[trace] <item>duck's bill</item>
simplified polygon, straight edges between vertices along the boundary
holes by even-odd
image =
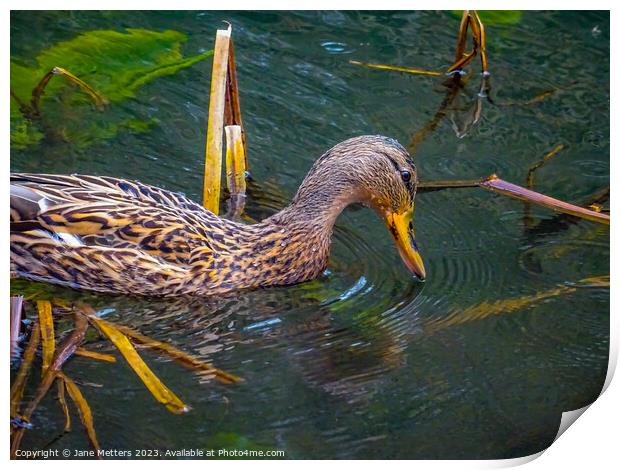
[[[386,222],[393,236],[400,255],[405,265],[413,274],[421,280],[424,280],[426,276],[424,265],[416,243],[412,223],[413,207],[409,211],[399,214],[389,212],[386,216]]]

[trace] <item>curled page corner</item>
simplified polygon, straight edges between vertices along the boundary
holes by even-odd
[[[547,451],[551,446],[591,405],[586,406],[576,410],[566,411],[562,413],[561,419],[558,431],[551,444],[551,445],[540,451],[526,456],[502,460],[493,461],[489,468],[511,468],[520,466],[535,460]]]
[[[553,441],[554,442],[584,413],[591,405],[587,405],[579,409],[568,411],[562,412],[561,420],[558,431]]]

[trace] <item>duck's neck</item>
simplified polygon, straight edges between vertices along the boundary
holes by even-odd
[[[330,235],[337,218],[346,206],[353,203],[365,201],[364,194],[358,185],[346,178],[339,178],[336,182],[325,174],[325,178],[321,178],[318,172],[313,171],[305,179],[289,206],[284,209],[273,217],[279,224],[295,226],[296,227],[300,224],[307,227],[307,232],[321,233]]]
[[[270,281],[274,284],[290,284],[315,278],[323,272],[327,264],[333,227],[338,216],[347,205],[364,200],[361,193],[354,184],[349,184],[344,180],[335,182],[326,177],[323,181],[311,175],[307,177],[289,206],[273,216],[263,221],[264,241],[260,242],[261,249],[255,254],[257,262],[270,271]]]

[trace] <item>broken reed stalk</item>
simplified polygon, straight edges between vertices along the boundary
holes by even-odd
[[[468,26],[470,19],[468,10],[464,10],[460,21],[459,30],[457,38],[457,43],[455,49],[455,53],[454,64],[461,60],[465,52],[466,45],[467,41],[467,34]]]
[[[446,189],[453,189],[479,187],[516,199],[530,203],[536,204],[562,213],[578,217],[606,225],[610,225],[610,216],[599,211],[583,208],[542,194],[503,180],[494,175],[481,180],[451,180],[420,183],[418,186],[419,192],[428,192]]]
[[[520,200],[533,203],[556,211],[575,216],[603,224],[610,225],[610,219],[609,215],[576,206],[519,186],[502,180],[495,175],[492,175],[480,183],[480,187]]]
[[[107,104],[107,100],[93,88],[85,82],[67,70],[60,67],[54,67],[42,78],[32,92],[30,107],[21,110],[30,117],[38,118],[41,115],[40,110],[40,100],[49,82],[54,75],[61,75],[65,77],[70,81],[78,86],[87,94],[92,98],[97,107],[101,109]]]
[[[227,216],[233,219],[237,219],[242,213],[245,205],[246,193],[246,183],[245,179],[246,165],[245,167],[246,159],[244,149],[241,126],[237,125],[225,126],[226,138],[226,178],[228,187],[230,194],[228,211]]]
[[[475,10],[464,10],[461,18],[455,51],[455,56],[453,64],[444,72],[440,72],[411,68],[369,63],[353,60],[349,60],[350,64],[374,68],[398,71],[408,73],[437,76],[441,76],[446,74],[451,75],[456,72],[461,72],[480,52],[481,60],[481,68],[483,76],[489,76],[486,52],[486,42],[484,26],[479,16]],[[467,32],[471,27],[473,48],[470,53],[465,51],[467,43]]]
[[[222,147],[227,76],[231,30],[230,26],[225,30],[217,30],[214,50],[207,129],[204,179],[203,184],[203,206],[215,214],[219,214],[219,206],[222,170]]]
[[[526,187],[529,189],[533,189],[535,172],[556,156],[559,152],[563,150],[565,146],[562,144],[558,144],[539,161],[529,168],[526,179]],[[524,205],[524,212],[523,216],[524,228],[526,230],[531,229],[534,225],[534,219],[531,213],[531,206],[527,201]]]
[[[239,90],[238,89],[236,65],[234,50],[234,44],[231,37],[230,41],[228,58],[227,79],[226,93],[225,98],[224,121],[224,126],[238,125],[241,129],[241,140],[243,145],[245,169],[248,169],[247,148],[245,132],[243,125],[240,106]]]
[[[447,73],[456,72],[460,71],[474,59],[479,51],[481,58],[481,67],[483,76],[489,75],[486,53],[486,43],[484,26],[475,10],[470,11],[465,10],[462,16],[455,51],[455,62],[448,68]],[[467,29],[471,27],[473,47],[470,53],[465,52],[467,37]]]
[[[488,63],[486,53],[486,41],[484,25],[481,20],[476,10],[472,10],[470,15],[472,19],[471,23],[472,29],[472,36],[475,43],[480,53],[481,61],[481,71],[483,76],[489,76],[488,67]]]
[[[565,148],[565,144],[558,144],[550,151],[539,161],[530,167],[527,174],[526,184],[527,188],[532,189],[535,171],[542,167],[557,155],[561,151]]]

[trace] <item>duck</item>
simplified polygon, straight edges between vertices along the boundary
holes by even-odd
[[[12,173],[10,189],[10,267],[12,276],[79,289],[113,294],[162,297],[187,295],[206,296],[223,294],[238,290],[297,284],[320,277],[327,267],[333,228],[340,213],[350,204],[359,203],[373,209],[386,225],[405,265],[416,279],[424,280],[426,273],[416,240],[412,221],[418,176],[412,157],[398,141],[389,137],[367,135],[348,139],[334,146],[315,161],[289,205],[277,213],[257,223],[248,224],[220,217],[182,194],[134,181],[105,176]]]

